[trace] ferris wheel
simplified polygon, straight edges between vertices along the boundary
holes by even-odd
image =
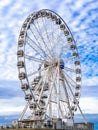
[[[67,25],[61,17],[56,13],[50,10],[46,9],[41,10],[33,13],[28,16],[24,22],[21,29],[18,42],[17,61],[18,59],[17,65],[19,74],[19,78],[21,83],[21,89],[23,90],[25,97],[25,99],[28,103],[28,105],[31,111],[31,118],[35,120],[44,120],[47,118],[61,118],[61,119],[66,121],[71,120],[73,120],[74,116],[74,112],[77,111],[77,106],[78,108],[80,94],[81,84],[81,68],[79,56],[76,44],[75,43],[74,39]]]

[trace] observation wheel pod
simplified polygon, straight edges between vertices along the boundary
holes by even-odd
[[[24,53],[23,50],[18,50],[17,53],[18,58],[19,57],[23,57]]]
[[[69,35],[69,31],[68,30],[64,30],[64,35],[67,36]]]
[[[28,90],[29,86],[29,85],[25,83],[26,84],[22,84],[21,89],[24,91]]]
[[[81,87],[81,85],[79,84],[78,85],[77,83],[76,88],[78,91]]]
[[[37,106],[36,103],[31,103],[29,107],[31,109],[36,109]]]
[[[60,27],[61,30],[64,30],[65,29],[65,25],[63,24],[61,24]]]
[[[20,80],[22,80],[26,78],[26,74],[23,72],[19,73],[19,76],[18,76]]]
[[[17,67],[19,68],[23,68],[24,66],[24,62],[23,61],[19,61],[18,63],[17,61]]]
[[[21,88],[24,93],[25,97],[25,100],[28,102],[32,117],[33,121],[36,117],[37,120],[43,119],[45,120],[47,114],[47,117],[51,119],[55,116],[58,118],[64,119],[68,119],[73,120],[74,116],[74,112],[77,111],[77,107],[79,103],[80,92],[81,86],[81,68],[78,50],[73,37],[70,30],[67,25],[61,17],[56,13],[52,11],[47,9],[43,9],[43,10],[38,11],[31,14],[27,17],[22,26],[19,37],[18,43],[17,56],[17,60],[18,76],[21,83]]]
[[[23,47],[24,42],[25,41],[20,39],[18,42],[18,45],[19,47]],[[27,25],[26,24],[26,26],[27,26]]]
[[[27,94],[26,96],[25,94],[25,100],[29,101],[32,100],[32,95],[31,94]]]

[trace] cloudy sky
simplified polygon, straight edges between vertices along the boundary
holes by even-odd
[[[21,92],[20,85],[17,74],[17,66],[16,68],[17,60],[16,56],[17,46],[17,42],[19,34],[19,32],[23,22],[29,14],[33,12],[41,9],[46,8],[50,9],[58,13],[66,22],[71,30],[77,45],[79,52],[81,61],[82,73],[82,86],[80,103],[81,109],[82,109],[84,113],[98,113],[98,108],[96,108],[96,104],[98,104],[98,0],[75,0],[77,1],[71,0],[48,0],[50,1],[44,0],[0,0],[0,115],[10,115],[19,114],[20,112],[23,108],[25,104],[24,97],[23,93]]]

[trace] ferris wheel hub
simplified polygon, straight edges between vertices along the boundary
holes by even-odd
[[[64,69],[65,65],[64,66],[64,61],[61,59],[56,59],[58,60],[49,61],[51,62],[45,61],[44,66],[45,68],[50,66],[55,67],[59,66],[60,69]]]
[[[60,68],[63,69],[64,69],[64,62],[61,58],[60,60]]]

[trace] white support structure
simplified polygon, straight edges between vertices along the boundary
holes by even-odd
[[[59,119],[60,118],[60,80],[59,79],[61,79],[59,78],[60,72],[59,72],[59,65],[58,65],[58,70],[57,70],[58,71],[58,74],[57,74],[57,85],[56,86],[57,86],[57,118]],[[58,61],[59,62],[59,61]],[[58,64],[59,64],[59,63]]]
[[[27,103],[24,108],[20,116],[19,117],[18,121],[21,121],[28,108],[29,104]]]
[[[58,122],[65,121],[66,125],[70,120],[74,121],[74,113],[76,110],[76,106],[78,107],[83,117],[84,117],[80,107],[79,106],[77,102],[77,98],[79,102],[81,83],[81,69],[80,60],[77,48],[74,39],[70,30],[64,20],[56,13],[55,12],[48,9],[42,9],[42,10],[34,12],[35,13],[30,14],[24,22],[21,29],[18,42],[17,55],[17,64],[20,82],[22,87],[21,88],[24,93],[27,104],[24,109],[19,118],[19,120],[22,120],[24,115],[29,107],[31,114],[30,118],[26,118],[34,121],[34,128],[36,123],[38,126],[41,122],[39,121],[43,121],[43,128],[44,126],[45,120],[49,122],[45,125],[47,126],[47,125],[51,126],[52,125],[51,120],[52,122],[54,118],[58,119]],[[54,109],[55,107],[55,111],[54,113]]]

